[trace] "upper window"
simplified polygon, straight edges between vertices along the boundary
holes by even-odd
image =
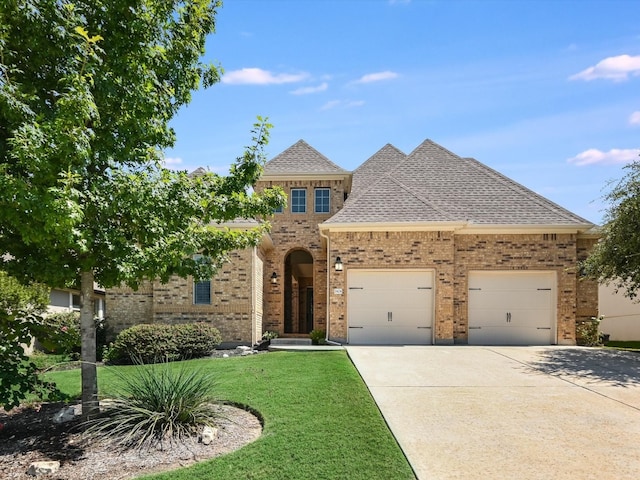
[[[211,304],[211,280],[206,281],[194,282],[194,304]]]
[[[306,189],[291,189],[291,213],[306,213]]]
[[[315,213],[330,213],[330,188],[316,188],[315,191]]]
[[[278,206],[280,207],[275,208],[273,212],[274,213],[283,213],[283,208],[282,206]]]

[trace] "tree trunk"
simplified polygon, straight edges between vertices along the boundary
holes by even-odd
[[[86,420],[99,412],[97,381],[96,356],[96,329],[94,319],[94,305],[93,298],[94,276],[92,271],[81,272],[81,307],[80,314],[81,336],[81,365],[82,387],[82,419]]]

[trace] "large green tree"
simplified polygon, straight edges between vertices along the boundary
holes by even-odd
[[[609,204],[606,214],[601,238],[583,265],[586,274],[602,283],[612,283],[618,289],[623,291],[629,298],[636,298],[640,287],[640,161],[625,166],[626,173],[624,177],[611,188],[604,198]]]
[[[264,159],[263,148],[268,139],[268,126],[261,120],[254,126],[252,142],[232,166],[230,175],[223,177],[210,173],[192,177],[183,172],[173,172],[161,167],[162,150],[174,144],[175,134],[168,122],[191,99],[192,90],[212,85],[219,80],[219,68],[201,63],[206,37],[214,31],[217,0],[5,0],[0,3],[0,254],[5,254],[4,269],[23,281],[41,281],[53,287],[68,285],[80,279],[81,303],[83,413],[86,417],[97,408],[96,348],[91,295],[95,281],[107,288],[124,282],[134,288],[143,280],[191,275],[201,279],[212,275],[229,251],[255,245],[268,226],[265,222],[253,230],[236,231],[220,228],[218,223],[235,218],[265,218],[284,201],[282,191],[274,189],[255,195],[250,188],[260,176]]]

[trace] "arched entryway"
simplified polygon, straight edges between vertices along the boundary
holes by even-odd
[[[309,334],[313,329],[313,313],[314,309],[313,294],[313,259],[310,253],[305,250],[294,250],[287,255],[285,259],[284,286],[285,301],[284,308],[284,334]]]

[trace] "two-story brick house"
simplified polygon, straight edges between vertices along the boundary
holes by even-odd
[[[285,336],[307,335],[313,329],[325,330],[330,341],[354,344],[418,344],[447,343],[493,344],[575,344],[575,323],[597,314],[597,284],[580,278],[577,266],[597,239],[588,232],[594,225],[471,158],[461,158],[428,139],[408,155],[388,144],[351,173],[341,168],[301,140],[268,162],[256,191],[272,185],[280,185],[289,196],[286,210],[273,214],[271,235],[257,249],[235,253],[230,264],[210,282],[195,284],[190,280],[174,280],[167,285],[149,284],[138,292],[118,288],[107,292],[107,306],[117,329],[139,321],[154,322],[208,321],[219,327],[228,342],[255,342],[264,330],[274,330]],[[231,227],[246,228],[247,224],[237,223]]]

